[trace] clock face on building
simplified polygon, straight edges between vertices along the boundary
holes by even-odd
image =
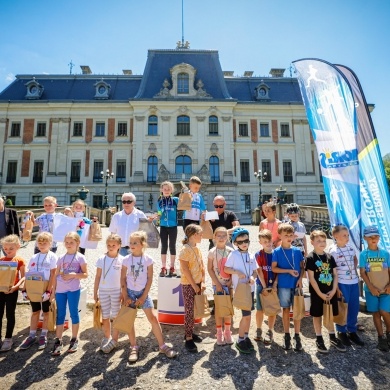
[[[98,90],[99,94],[104,94],[106,91],[106,87],[102,85],[100,86],[99,86]]]

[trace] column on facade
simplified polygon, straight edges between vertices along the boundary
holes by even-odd
[[[223,175],[223,180],[226,182],[233,182],[234,162],[234,158],[233,158],[235,143],[231,142],[232,126],[232,116],[222,116],[221,130],[222,140],[222,144],[220,148],[221,152],[221,157],[224,161],[223,166],[221,165],[221,175]],[[222,168],[224,169],[222,173]]]
[[[197,129],[194,133],[195,138],[197,138],[195,142],[197,143],[197,155],[193,157],[197,158],[198,164],[196,168],[195,168],[197,173],[205,163],[206,158],[206,156],[208,160],[209,154],[210,152],[208,147],[207,152],[206,149],[208,145],[205,144],[205,136],[206,128],[205,127],[206,121],[205,122],[206,116],[196,116],[196,122]]]
[[[145,131],[144,127],[145,125],[145,116],[135,115],[134,128],[133,151],[134,182],[144,182],[145,178],[143,170],[143,166],[145,159],[143,144],[143,142]]]
[[[6,167],[4,164],[4,135],[6,134],[7,126],[7,119],[5,118],[0,118],[0,165],[1,163],[0,170],[0,179],[0,183],[4,183],[6,179],[5,180],[6,172]]]
[[[295,152],[296,150],[296,172],[306,175],[308,173],[314,173],[314,168],[312,165],[311,151],[310,140],[310,131],[307,120],[293,120],[293,128],[295,140],[296,147]]]
[[[161,162],[170,173],[174,172],[171,172],[170,159],[172,155],[172,150],[170,146],[171,144],[171,139],[173,139],[173,134],[170,130],[170,126],[171,116],[164,116],[164,115],[160,117],[162,121],[160,135],[162,147],[161,152]]]

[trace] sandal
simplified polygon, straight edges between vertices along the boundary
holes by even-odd
[[[130,346],[130,350],[129,361],[130,363],[134,363],[138,360],[139,356],[139,346],[132,346],[131,348]]]
[[[166,267],[162,267],[161,270],[160,275],[158,276],[162,277],[165,277],[167,275],[167,271]]]
[[[166,345],[162,348],[159,348],[159,353],[165,354],[168,358],[175,358],[178,354],[178,352],[173,350],[172,348]]]

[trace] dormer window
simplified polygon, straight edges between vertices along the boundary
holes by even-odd
[[[40,99],[44,90],[43,86],[38,83],[35,79],[35,77],[27,83],[25,85],[27,88],[27,92],[25,98],[28,99]]]
[[[109,94],[110,92],[111,86],[102,79],[103,80],[101,80],[94,84],[95,88],[95,94],[94,98],[97,99],[109,99]]]
[[[261,80],[261,82],[255,89],[255,99],[258,100],[268,101],[270,100],[269,93],[270,89],[268,85],[263,82],[265,81]]]
[[[184,63],[176,65],[170,69],[171,76],[172,80],[172,88],[170,92],[173,97],[184,97],[183,95],[187,95],[185,97],[192,97],[196,96],[195,81],[196,69],[192,65]]]
[[[178,94],[188,94],[189,92],[189,75],[186,73],[179,73],[177,77],[177,90]]]

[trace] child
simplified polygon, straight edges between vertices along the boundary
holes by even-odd
[[[235,291],[239,283],[251,284],[251,294],[252,306],[250,310],[242,310],[242,317],[239,326],[239,336],[235,346],[241,353],[248,354],[254,351],[254,347],[249,337],[249,333],[251,318],[251,311],[255,308],[253,307],[254,295],[255,281],[254,277],[257,273],[258,266],[254,256],[248,252],[250,240],[249,239],[249,231],[243,228],[236,228],[232,235],[232,242],[239,248],[230,253],[224,268],[225,273],[232,274],[232,281]]]
[[[272,264],[272,272],[278,273],[278,295],[282,309],[282,315],[284,331],[284,337],[283,348],[287,350],[291,349],[290,322],[290,308],[293,304],[294,296],[296,288],[302,289],[302,278],[304,271],[304,260],[301,251],[297,248],[291,246],[294,239],[294,229],[290,224],[284,223],[279,225],[278,232],[281,242],[280,247],[276,248],[273,253]],[[295,334],[293,339],[295,351],[302,351],[302,346],[300,336],[300,320],[294,320],[294,326]]]
[[[164,181],[160,187],[161,194],[157,202],[158,214],[160,222],[161,253],[162,268],[160,274],[161,278],[167,275],[166,265],[168,245],[168,241],[169,239],[170,261],[169,277],[176,276],[175,271],[176,246],[177,232],[177,210],[178,198],[172,196],[174,189],[174,185],[168,181]]]
[[[271,231],[272,235],[272,240],[273,248],[275,248],[280,245],[280,239],[278,235],[278,227],[280,223],[281,225],[281,221],[276,218],[276,205],[272,202],[268,202],[264,211],[267,218],[260,222],[259,228],[259,232],[260,231],[264,229]]]
[[[206,211],[206,207],[202,196],[199,192],[202,183],[200,179],[196,176],[192,176],[189,181],[189,189],[191,193],[192,199],[191,210],[184,211],[183,218],[183,230],[190,224],[199,224],[202,212]]]
[[[271,344],[273,340],[273,332],[276,319],[276,315],[268,316],[268,330],[264,338],[262,336],[262,325],[264,316],[260,298],[260,294],[266,295],[269,293],[263,289],[268,288],[272,288],[277,291],[277,275],[274,275],[272,271],[272,234],[270,230],[265,229],[259,232],[259,242],[262,247],[262,249],[255,254],[256,261],[259,267],[259,275],[261,276],[256,278],[256,324],[257,328],[255,341],[262,341],[266,344]]]
[[[298,204],[293,203],[288,205],[286,209],[287,217],[287,222],[293,226],[295,234],[296,233],[304,234],[303,237],[295,237],[294,241],[292,242],[292,246],[296,247],[300,249],[304,258],[307,254],[306,230],[306,229],[304,224],[299,220],[299,215],[300,209]]]
[[[368,311],[372,312],[374,325],[378,334],[378,349],[382,351],[388,352],[390,344],[390,281],[390,257],[387,251],[378,247],[378,243],[380,239],[380,234],[377,226],[365,226],[363,234],[368,247],[361,252],[359,260],[360,274],[365,283],[364,286],[366,302]],[[382,325],[382,318],[386,327],[386,336],[384,335]]]
[[[77,200],[73,202],[71,210],[73,217],[78,219],[79,223],[77,232],[81,237],[83,227],[86,223],[91,225],[91,221],[87,218],[84,217],[85,213],[85,203],[82,199],[77,199]],[[85,248],[79,247],[79,252],[83,254],[85,254]]]
[[[324,343],[322,335],[322,325],[323,307],[324,303],[328,301],[332,305],[333,315],[338,315],[337,291],[338,279],[335,260],[332,256],[324,252],[327,244],[326,239],[326,234],[322,231],[316,230],[310,233],[310,239],[314,249],[307,257],[306,262],[306,270],[308,271],[309,281],[310,282],[309,289],[311,300],[310,314],[313,318],[313,324],[316,335],[316,341],[317,351],[321,353],[327,353],[329,352]],[[345,352],[346,348],[340,339],[336,338],[333,325],[331,330],[329,330],[330,344],[340,351]]]
[[[165,343],[163,338],[162,331],[154,310],[153,302],[149,295],[150,288],[153,280],[153,259],[145,253],[147,237],[146,233],[142,231],[138,231],[130,234],[130,249],[131,253],[123,259],[123,264],[121,273],[122,293],[122,298],[125,305],[135,304],[136,307],[142,308],[146,316],[152,327],[152,331],[158,342],[159,348],[159,352],[164,354],[169,358],[173,358],[177,356],[177,352],[167,345]],[[136,343],[134,326],[129,334],[130,345],[131,343],[130,351],[129,362],[133,363],[137,361],[139,356],[139,347]]]
[[[348,305],[347,310],[347,321],[346,325],[340,325],[336,324],[337,336],[345,346],[352,346],[351,341],[360,346],[365,345],[357,333],[357,325],[359,309],[360,308],[359,299],[360,294],[359,289],[359,276],[357,272],[357,258],[354,249],[348,244],[349,238],[349,232],[347,227],[343,225],[338,225],[332,228],[332,233],[335,243],[329,250],[329,254],[335,259],[337,267],[338,285],[338,298],[343,297],[345,301]]]
[[[228,255],[234,250],[227,245],[228,239],[228,230],[224,227],[218,227],[214,232],[214,236],[215,246],[208,252],[208,272],[212,280],[213,286],[214,294],[225,294],[230,295],[231,275],[224,272],[224,268]],[[215,320],[217,333],[217,345],[233,344],[234,342],[231,335],[231,316],[224,317],[219,317],[215,316]],[[222,332],[222,325],[223,321],[225,326],[224,332]]]
[[[198,350],[195,342],[199,343],[203,341],[200,336],[193,333],[194,325],[194,296],[205,289],[205,271],[201,252],[197,244],[201,243],[203,231],[201,227],[195,224],[190,224],[185,229],[185,237],[182,242],[183,246],[179,254],[181,277],[181,281],[184,304],[185,316],[184,314],[185,328],[185,348],[190,352],[197,352]]]
[[[0,344],[1,344],[0,352],[3,352],[11,350],[13,343],[12,336],[15,325],[15,312],[17,303],[19,286],[23,283],[25,275],[25,262],[21,257],[17,256],[17,252],[20,247],[20,243],[19,238],[15,233],[2,238],[0,242],[2,249],[5,254],[5,257],[1,257],[0,261],[10,261],[18,263],[17,268],[18,271],[13,285],[8,292],[0,292]],[[5,337],[1,345],[2,328],[2,322],[5,308],[6,312],[7,322]]]
[[[39,226],[39,233],[46,232],[53,233],[53,224],[54,220],[53,218],[55,214],[55,210],[57,206],[57,201],[55,197],[49,196],[44,198],[44,202],[43,205],[46,213],[41,214],[39,217],[35,218],[33,212],[29,211],[25,213],[31,216],[31,220],[35,226]],[[57,242],[53,241],[52,246],[50,250],[55,254],[57,250]],[[35,244],[34,254],[40,253],[38,248]]]
[[[53,348],[51,352],[52,356],[59,356],[63,348],[62,336],[63,332],[66,313],[66,305],[68,304],[72,325],[72,336],[67,352],[72,353],[76,352],[78,348],[78,339],[77,339],[79,328],[79,312],[78,308],[79,304],[81,287],[80,280],[88,278],[87,269],[87,265],[85,257],[78,250],[80,243],[80,236],[75,232],[70,232],[65,235],[64,244],[67,251],[65,255],[58,260],[56,274],[55,297],[57,305],[56,332],[56,336]]]
[[[100,301],[102,314],[104,336],[99,349],[105,353],[109,353],[118,346],[119,331],[113,327],[111,339],[111,329],[110,320],[115,319],[120,309],[121,293],[121,270],[123,261],[123,257],[119,253],[122,242],[120,236],[116,234],[110,234],[106,240],[107,253],[98,259],[96,265],[97,268],[94,285],[94,298],[95,302]]]
[[[48,324],[51,294],[54,284],[58,258],[50,249],[52,245],[53,238],[51,234],[47,232],[42,232],[36,237],[37,246],[40,251],[39,253],[34,255],[30,260],[27,267],[28,271],[39,272],[43,272],[45,281],[48,281],[48,286],[42,297],[42,301],[36,302],[30,300],[32,311],[30,323],[30,330],[29,335],[20,347],[20,350],[25,350],[32,346],[36,341],[36,335],[40,314],[42,309],[43,317],[42,330],[38,342],[38,350],[42,350],[46,347],[47,343]],[[23,290],[22,294],[25,299],[28,299],[26,290]]]

